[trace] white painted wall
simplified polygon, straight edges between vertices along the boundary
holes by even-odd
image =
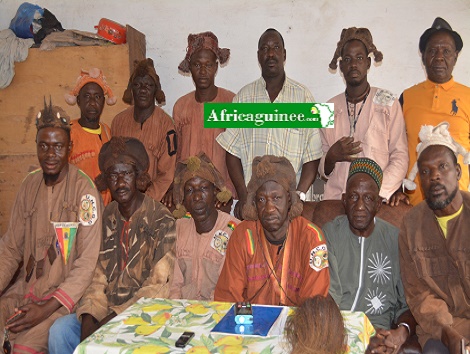
[[[260,76],[256,53],[258,40],[263,31],[269,27],[277,28],[284,36],[287,52],[286,72],[288,76],[306,85],[318,101],[325,101],[345,89],[340,72],[330,73],[328,66],[333,54],[342,29],[349,26],[368,27],[371,31],[376,45],[384,54],[383,64],[370,68],[369,81],[372,85],[389,89],[398,94],[408,87],[425,79],[425,74],[420,58],[418,47],[419,37],[432,23],[436,16],[444,17],[463,38],[464,46],[454,71],[456,80],[470,87],[470,0],[356,0],[352,1],[336,0],[115,0],[44,0],[40,1],[30,0],[50,10],[61,21],[64,28],[95,32],[94,27],[103,16],[124,24],[129,24],[147,35],[147,56],[153,58],[167,98],[167,103],[163,108],[170,114],[177,98],[193,89],[192,80],[178,73],[177,66],[184,57],[188,34],[210,30],[218,36],[220,45],[231,49],[232,56],[227,66],[219,69],[216,83],[235,92]],[[22,0],[0,0],[0,28],[7,28]]]

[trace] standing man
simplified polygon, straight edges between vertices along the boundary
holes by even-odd
[[[174,200],[179,207],[172,213],[180,219],[176,221],[177,240],[176,245],[176,259],[173,279],[170,291],[170,298],[213,301],[215,288],[224,262],[227,246],[232,233],[239,220],[222,211],[216,209],[216,202],[222,203],[228,201],[231,196],[220,173],[204,153],[200,153],[185,160],[177,163],[174,187]]]
[[[221,102],[232,102],[235,93],[215,85],[215,79],[220,61],[221,66],[229,60],[230,50],[226,48],[219,48],[218,39],[211,31],[189,35],[187,51],[185,58],[177,68],[184,73],[190,73],[196,88],[197,89],[178,99],[173,107],[173,118],[175,123],[179,147],[177,153],[177,163],[201,152],[205,153],[223,177],[233,195],[235,190],[229,176],[226,164],[225,151],[215,140],[218,135],[225,130],[220,128],[204,129],[204,102],[210,102],[214,103]],[[171,207],[172,190],[168,190],[166,198],[167,207]]]
[[[173,181],[176,161],[176,132],[172,119],[159,106],[155,105],[155,100],[160,104],[165,101],[165,95],[161,88],[159,78],[155,70],[153,60],[148,58],[136,63],[136,67],[129,80],[128,86],[123,95],[123,102],[133,105],[117,115],[112,122],[111,129],[112,136],[135,137],[143,143],[149,157],[149,173],[152,183],[145,192],[157,201],[161,201]]]
[[[341,215],[324,225],[323,230],[327,241],[329,260],[330,282],[329,292],[341,310],[362,311],[367,315],[376,330],[376,336],[372,336],[367,353],[398,349],[404,351],[411,342],[415,332],[416,323],[407,306],[402,282],[400,274],[398,244],[399,229],[376,216],[383,202],[379,194],[384,176],[380,167],[375,161],[367,158],[358,158],[350,164],[345,193],[341,196],[346,215]]]
[[[173,274],[174,256],[173,248],[175,241],[175,222],[169,211],[160,203],[143,193],[149,184],[150,179],[147,171],[149,164],[148,156],[142,143],[134,138],[114,137],[100,149],[99,166],[102,173],[97,179],[99,187],[108,186],[114,199],[105,209],[103,215],[103,229],[101,249],[93,280],[79,303],[76,313],[59,319],[50,329],[49,342],[49,350],[51,354],[59,354],[72,353],[79,343],[107,322],[133,304],[142,297],[169,297],[169,280]]]
[[[345,191],[350,163],[359,157],[367,157],[375,161],[382,168],[384,177],[379,196],[388,201],[394,192],[401,187],[403,179],[406,175],[408,164],[408,152],[404,119],[400,105],[396,97],[389,91],[369,86],[367,75],[371,65],[369,54],[373,52],[376,62],[382,62],[383,54],[375,47],[370,31],[366,28],[351,27],[343,30],[333,58],[330,64],[331,69],[337,69],[337,61],[340,57],[340,68],[346,83],[346,91],[328,101],[334,104],[334,128],[321,128],[320,133],[322,142],[323,156],[320,162],[320,174],[327,180],[323,199],[340,199]]]
[[[41,168],[29,174],[22,183],[12,210],[10,223],[7,231],[0,242],[0,338],[5,339],[4,350],[10,349],[13,353],[47,353],[47,334],[55,319],[73,312],[77,303],[92,280],[94,268],[98,257],[101,229],[102,201],[90,177],[68,162],[71,147],[69,118],[60,107],[45,104],[44,109],[40,111],[36,119],[37,132],[36,139],[38,160]],[[3,294],[21,262],[22,266],[17,282]],[[19,315],[15,320],[6,322],[13,315]]]
[[[417,170],[426,201],[414,207],[405,215],[399,237],[400,265],[407,303],[418,323],[417,332],[420,343],[423,347],[423,353],[443,353],[460,354],[462,341],[470,351],[470,286],[469,275],[470,253],[470,192],[459,190],[459,181],[462,175],[462,168],[457,162],[458,154],[466,151],[449,135],[449,124],[445,122],[435,127],[423,126],[419,134],[421,141],[417,148],[418,152]],[[466,163],[470,163],[467,152]],[[412,169],[416,174],[416,166]],[[409,179],[414,180],[415,174]]]
[[[470,150],[470,88],[454,81],[452,72],[463,45],[462,39],[458,33],[452,30],[451,26],[444,20],[438,16],[430,28],[426,30],[420,38],[419,47],[422,57],[422,61],[426,70],[427,80],[404,91],[400,99],[403,109],[408,139],[409,158],[409,172],[417,160],[416,156],[417,146],[419,142],[418,134],[422,125],[430,125],[435,126],[444,121],[450,122],[450,133],[458,143],[462,145],[466,150]],[[413,192],[407,192],[412,205],[416,205],[424,199],[422,188],[418,188]],[[469,191],[469,169],[464,166],[459,184],[461,190]],[[464,160],[460,157],[458,161],[461,165]]]
[[[69,162],[75,165],[83,171],[94,180],[100,173],[98,162],[98,156],[102,146],[111,139],[111,129],[104,123],[100,122],[105,102],[109,105],[114,105],[117,101],[111,89],[108,85],[102,71],[97,68],[93,68],[88,71],[82,70],[75,87],[69,94],[65,95],[66,102],[71,105],[78,104],[80,111],[80,118],[72,121],[71,126],[72,152],[70,153]],[[101,193],[105,207],[111,200],[111,195],[108,189]],[[104,96],[109,96],[106,100]]]
[[[254,158],[252,166],[252,176],[247,188],[247,201],[242,212],[246,219],[235,228],[228,245],[225,262],[215,290],[214,301],[237,302],[246,301],[259,304],[298,306],[306,299],[318,295],[327,296],[329,286],[328,253],[324,236],[319,227],[300,216],[303,208],[303,204],[296,193],[296,174],[290,162],[284,157],[268,155]]]
[[[227,151],[226,158],[228,171],[236,189],[239,200],[235,208],[235,216],[241,219],[241,210],[247,199],[247,190],[246,183],[252,175],[252,161],[257,156],[269,155],[284,156],[292,163],[296,176],[296,189],[302,201],[306,201],[306,195],[316,176],[319,160],[322,156],[320,135],[318,129],[269,129],[265,128],[247,129],[240,129],[228,129],[217,137],[217,142]],[[284,66],[286,55],[283,38],[277,30],[270,28],[261,35],[258,44],[258,61],[261,67],[262,77],[242,88],[234,98],[233,103],[251,103],[255,102],[266,103],[301,103],[314,102],[314,98],[306,87],[288,78],[285,73]]]

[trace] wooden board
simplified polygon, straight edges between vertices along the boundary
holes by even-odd
[[[24,62],[15,64],[15,75],[10,85],[0,91],[0,236],[5,233],[14,199],[21,183],[28,172],[38,166],[35,141],[36,134],[35,119],[37,113],[44,107],[44,96],[48,102],[50,96],[54,105],[61,106],[69,115],[73,119],[79,118],[80,112],[76,105],[70,106],[65,102],[64,95],[73,88],[82,68],[87,70],[94,67],[102,68],[108,83],[118,100],[114,106],[105,105],[101,120],[110,125],[115,115],[128,107],[121,99],[127,85],[134,59],[145,59],[145,36],[128,25],[132,33],[132,50],[129,44],[119,45],[80,47],[61,47],[51,51],[41,51],[35,48],[30,49],[28,57]]]

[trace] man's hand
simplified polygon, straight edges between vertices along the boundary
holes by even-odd
[[[25,316],[20,317],[8,324],[8,325],[4,327],[14,333],[18,333],[23,331],[28,330],[42,322],[50,316],[59,308],[62,306],[55,298],[52,298],[43,304],[39,304],[31,303],[16,309],[15,308],[15,312],[21,311]]]
[[[401,347],[406,341],[408,337],[408,330],[403,327],[399,327],[393,330],[376,329],[376,335],[371,338],[370,343],[367,349],[366,353],[397,353]]]
[[[394,193],[387,202],[387,204],[393,207],[394,206],[398,206],[400,202],[402,202],[408,205],[410,205],[410,201],[408,196],[399,189],[395,192]]]
[[[242,200],[240,198],[235,206],[234,211],[234,216],[238,219],[242,221],[243,220],[244,220],[242,216],[242,211],[243,207],[246,202],[246,200]]]
[[[83,314],[81,317],[81,332],[80,339],[81,343],[84,340],[92,334],[98,329],[100,328],[100,324],[99,323],[92,315],[88,314]]]
[[[442,330],[441,340],[448,349],[451,354],[461,354],[462,344],[462,338],[465,346],[470,346],[470,341],[466,338],[461,335],[457,332],[450,326],[445,326]]]
[[[216,200],[215,207],[219,210],[227,213],[230,214],[233,202],[233,198],[232,197],[229,201],[224,203],[219,201],[220,200]]]
[[[325,165],[324,169],[326,175],[329,175],[333,170],[336,163],[337,162],[349,161],[350,162],[354,161],[359,153],[363,151],[360,145],[362,143],[359,141],[355,142],[353,137],[342,137],[331,146],[326,155],[325,160]]]
[[[168,209],[171,209],[173,205],[173,184],[172,184],[165,194],[161,201],[161,203],[165,205]]]

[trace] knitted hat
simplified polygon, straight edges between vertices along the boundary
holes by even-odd
[[[266,181],[273,181],[278,183],[290,194],[291,200],[291,207],[289,213],[289,220],[301,215],[303,209],[303,205],[296,192],[296,175],[293,167],[287,158],[270,155],[261,156],[255,157],[252,164],[252,175],[247,187],[247,201],[243,208],[242,213],[245,220],[258,220],[258,215],[255,203],[256,192]]]
[[[138,175],[137,178],[137,188],[144,192],[150,184],[151,179],[147,172],[149,165],[149,158],[144,146],[138,139],[129,137],[112,137],[111,140],[103,145],[99,153],[98,162],[101,174],[96,177],[96,185],[99,190],[106,190],[107,187],[105,177],[104,175],[108,168],[116,164],[129,164],[135,166]]]
[[[189,34],[188,39],[188,43],[187,52],[185,57],[183,61],[179,64],[178,69],[185,73],[190,73],[190,61],[193,54],[202,49],[206,49],[210,50],[214,53],[221,64],[224,64],[229,59],[230,53],[230,49],[226,48],[219,48],[218,43],[218,39],[216,35],[210,31],[197,34]]]
[[[177,208],[173,212],[174,218],[181,218],[186,214],[186,210],[183,204],[184,196],[184,187],[187,181],[195,177],[199,177],[208,181],[214,184],[216,188],[220,190],[216,196],[219,201],[224,203],[229,201],[232,196],[231,192],[226,188],[225,182],[221,175],[209,158],[204,152],[200,152],[197,156],[192,156],[185,160],[177,163],[175,173],[173,192],[173,198]]]
[[[357,173],[365,173],[372,177],[375,182],[380,190],[383,179],[383,172],[381,168],[374,160],[367,158],[358,158],[350,164],[348,176],[348,180]]]
[[[128,85],[123,95],[123,101],[128,104],[133,104],[132,88],[133,80],[137,77],[143,77],[148,75],[154,80],[156,87],[155,98],[158,103],[161,104],[165,102],[165,95],[161,88],[159,77],[156,72],[152,58],[148,58],[140,61],[136,60],[134,63],[135,68],[129,79]]]
[[[80,75],[77,79],[75,88],[68,94],[65,95],[65,99],[68,104],[72,105],[76,104],[78,96],[82,87],[89,83],[96,83],[102,88],[104,96],[108,96],[105,102],[109,105],[114,105],[117,101],[111,89],[108,85],[101,69],[93,68],[88,71],[82,69]]]
[[[417,152],[417,161],[422,153],[427,147],[434,145],[440,145],[445,146],[452,150],[457,158],[460,153],[463,157],[463,163],[468,165],[470,162],[470,152],[468,152],[457,142],[453,139],[448,130],[449,126],[449,122],[443,122],[434,127],[426,125],[422,126],[418,135],[421,141],[417,146],[416,150]],[[404,186],[409,190],[416,190],[416,184],[414,181],[418,172],[418,166],[416,161],[409,174],[407,179],[404,180]]]
[[[58,106],[52,106],[51,98],[48,106],[44,97],[44,108],[37,114],[36,121],[36,126],[38,131],[43,128],[50,127],[59,128],[63,129],[69,133],[71,129],[70,118],[62,108]]]
[[[463,42],[461,36],[457,32],[453,31],[451,27],[448,22],[438,16],[434,21],[431,27],[426,30],[420,38],[419,43],[419,48],[421,53],[424,53],[428,41],[433,34],[439,31],[445,31],[451,34],[454,40],[457,52],[461,50],[463,46]]]
[[[371,52],[374,54],[374,58],[375,62],[380,62],[383,60],[383,56],[382,52],[378,51],[375,45],[374,45],[372,36],[368,28],[362,28],[350,27],[352,28],[343,29],[332,60],[328,66],[333,70],[337,70],[337,60],[341,57],[341,53],[346,43],[352,40],[359,40],[365,45],[368,56]]]

